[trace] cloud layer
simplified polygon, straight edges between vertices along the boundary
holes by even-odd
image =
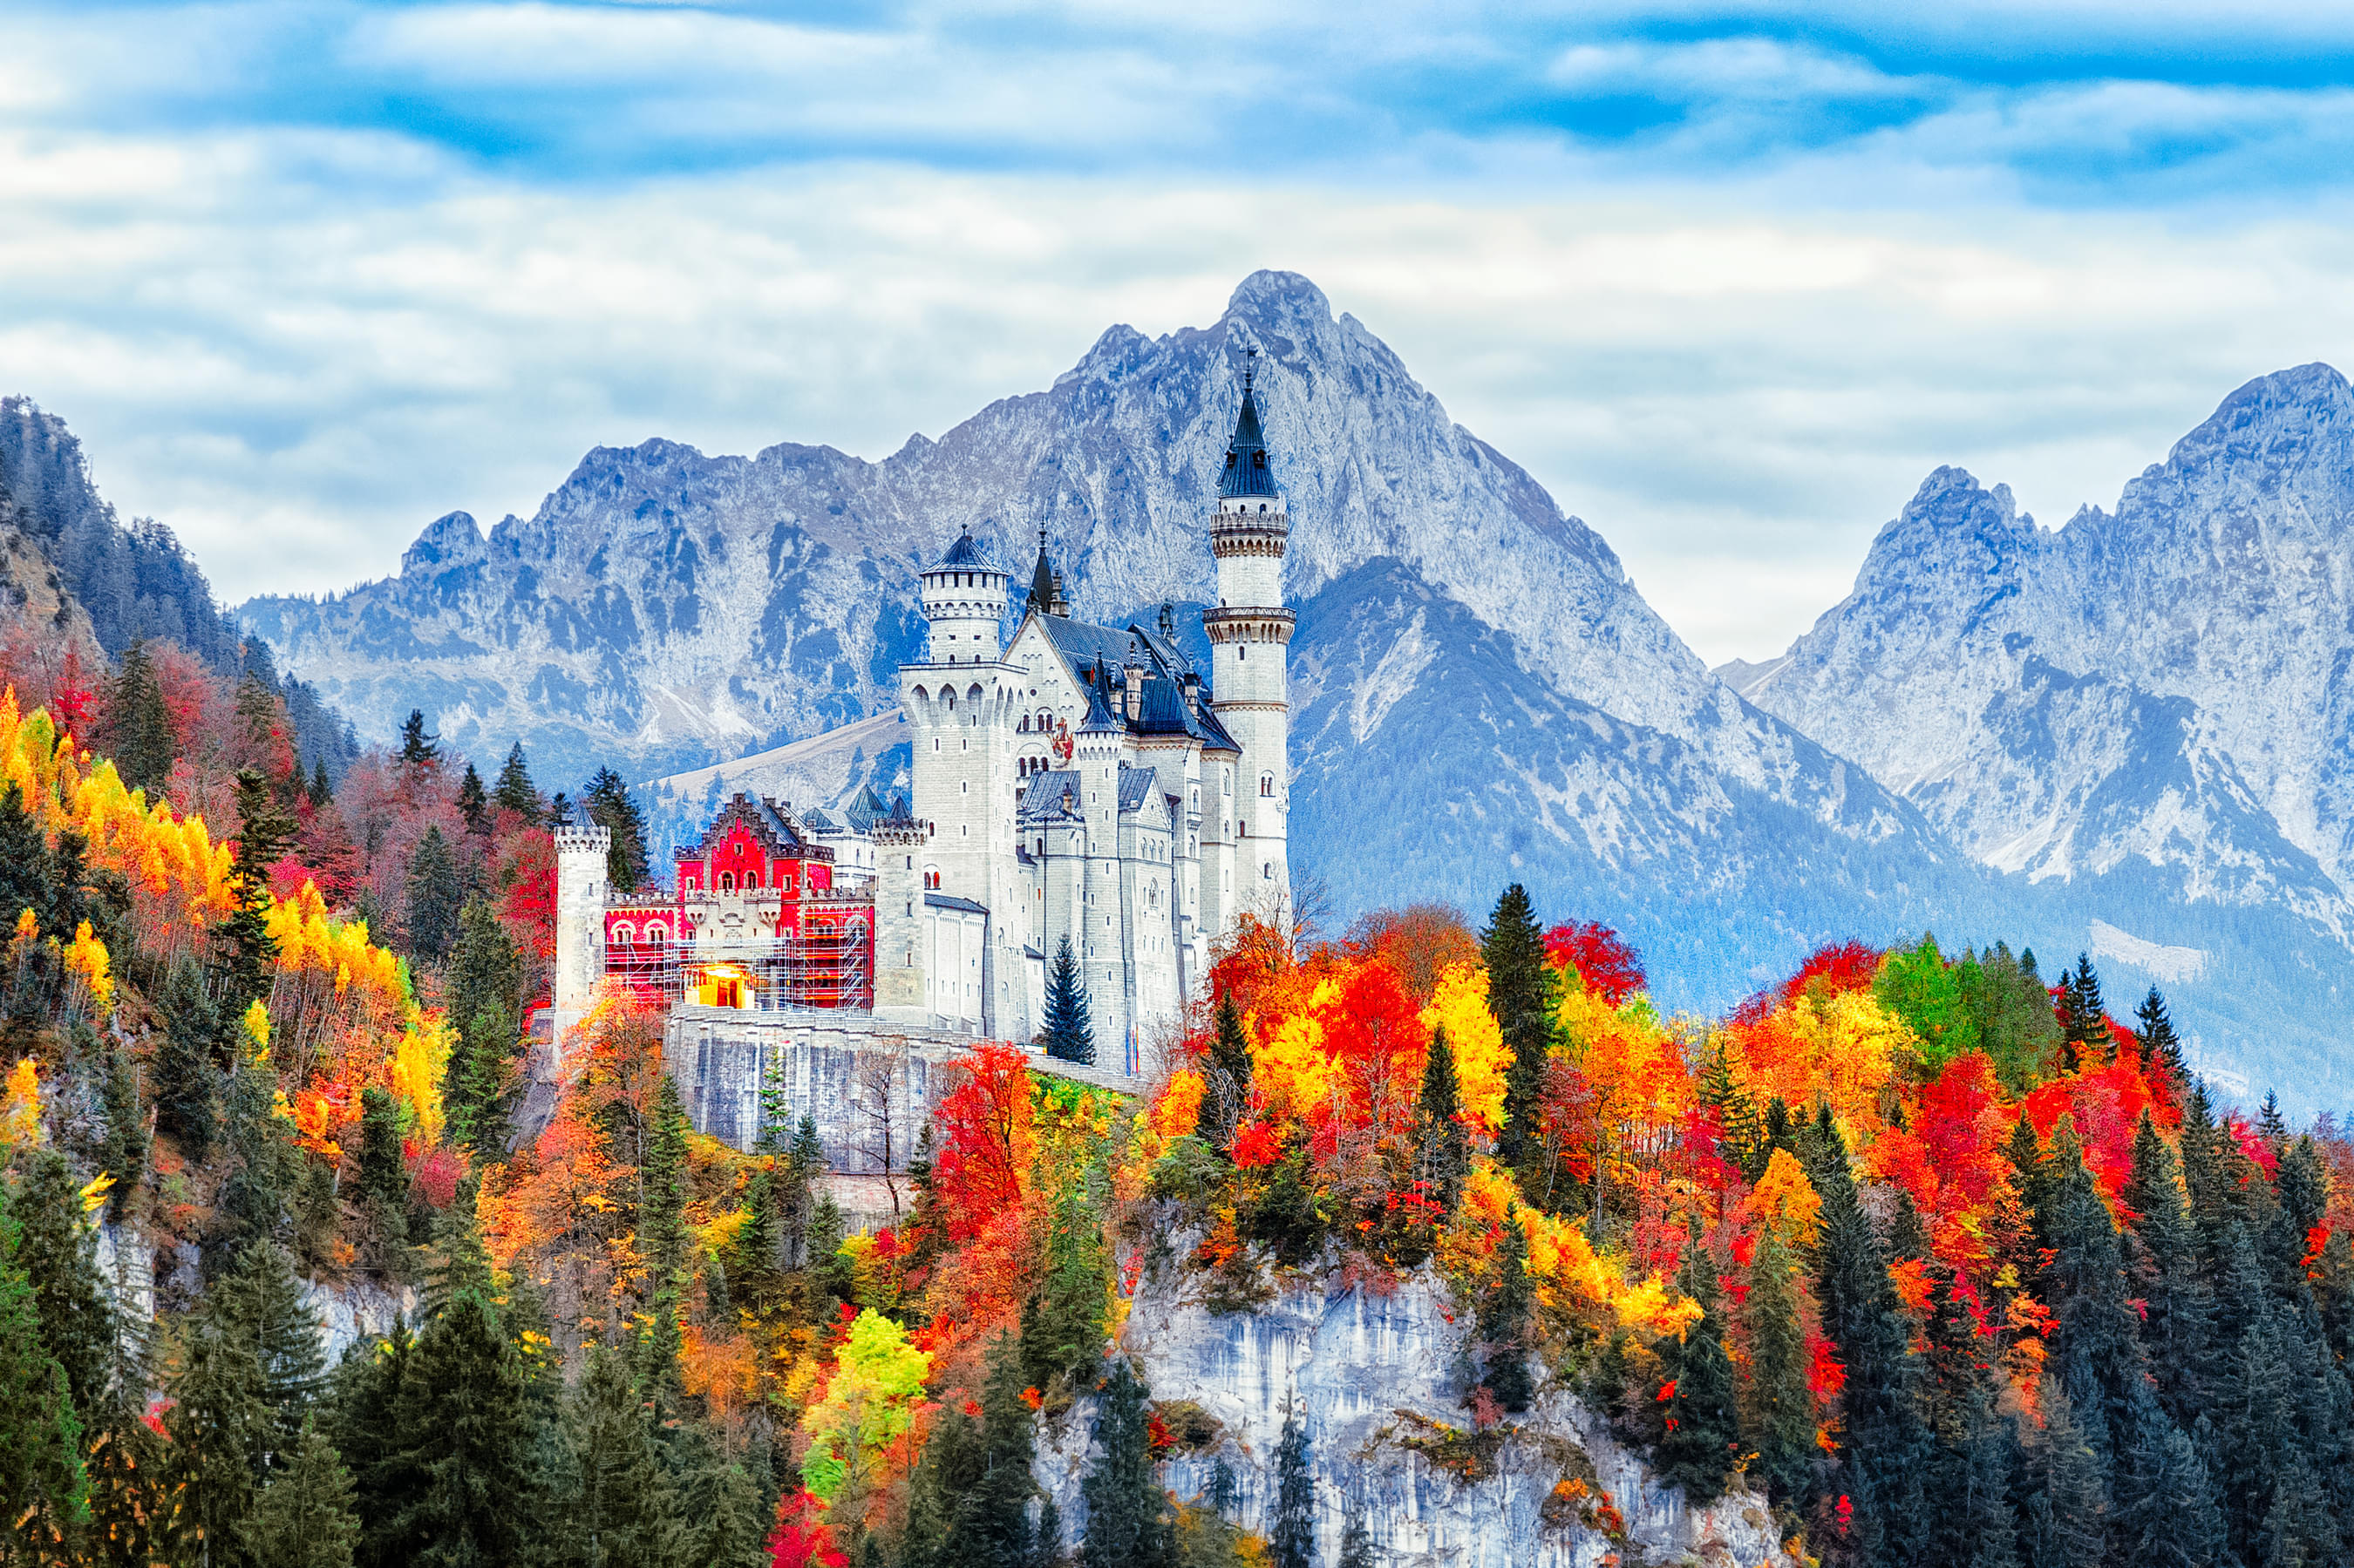
[[[854,19],[676,5],[15,7],[0,29],[0,390],[30,392],[80,430],[111,498],[178,527],[226,594],[327,589],[389,570],[420,524],[443,510],[528,511],[588,445],[664,436],[737,451],[790,438],[877,456],[1003,395],[1045,385],[1115,320],[1156,333],[1209,321],[1252,267],[1295,268],[1393,343],[1457,417],[1524,463],[1616,546],[1646,593],[1709,659],[1772,652],[1843,591],[1870,535],[1938,461],[2008,481],[2048,523],[2102,501],[2243,379],[2292,362],[2349,356],[2347,154],[2354,150],[2354,25],[2287,8],[2245,10],[2228,32],[2190,9],[1986,5],[1893,23],[1873,8],[1668,5],[1584,12],[1578,27],[1510,8],[1404,7],[1373,28],[1356,12],[1213,4],[1172,16],[1140,7],[875,9]]]

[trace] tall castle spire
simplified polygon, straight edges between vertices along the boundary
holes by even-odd
[[[1226,450],[1219,493],[1223,498],[1267,497],[1278,495],[1255,398],[1256,349],[1250,350],[1246,370],[1244,396],[1235,431]]]

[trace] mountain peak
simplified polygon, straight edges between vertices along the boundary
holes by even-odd
[[[1309,279],[1294,271],[1261,269],[1246,276],[1232,292],[1223,318],[1230,322],[1238,317],[1267,323],[1300,323],[1318,326],[1330,324],[1333,315],[1328,297]]]
[[[472,564],[487,558],[487,547],[474,518],[465,511],[452,511],[429,524],[402,556],[402,573],[424,572]]]

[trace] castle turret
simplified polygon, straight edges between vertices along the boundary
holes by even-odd
[[[1204,612],[1204,631],[1214,647],[1213,710],[1241,749],[1233,786],[1237,836],[1234,854],[1237,885],[1224,912],[1251,912],[1273,920],[1288,917],[1289,902],[1288,855],[1288,649],[1296,616],[1283,602],[1282,572],[1288,531],[1286,500],[1276,481],[1255,399],[1255,366],[1246,375],[1245,395],[1225,462],[1210,532],[1216,564],[1218,604]]]
[[[922,604],[930,630],[930,662],[938,664],[996,663],[1002,650],[1002,626],[1008,600],[1008,578],[985,546],[964,530],[937,566],[922,573]]]
[[[910,818],[901,801],[889,816],[875,819],[871,829],[875,859],[875,1013],[886,1022],[920,1027],[929,1020],[927,1001],[923,872],[921,866],[927,835],[921,824]]]
[[[560,1047],[563,1030],[593,1007],[605,969],[605,916],[611,834],[605,827],[590,824],[582,826],[558,825],[554,834],[557,863],[556,951],[552,1002],[557,1017],[556,1037]]]

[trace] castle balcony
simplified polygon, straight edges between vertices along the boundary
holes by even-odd
[[[1288,531],[1287,515],[1280,512],[1241,513],[1222,511],[1214,517],[1210,528],[1212,553],[1216,559],[1240,556],[1263,556],[1281,558],[1286,553]]]
[[[1246,608],[1206,608],[1202,614],[1205,635],[1214,645],[1235,642],[1274,642],[1288,644],[1296,624],[1296,613],[1288,608],[1271,607]]]

